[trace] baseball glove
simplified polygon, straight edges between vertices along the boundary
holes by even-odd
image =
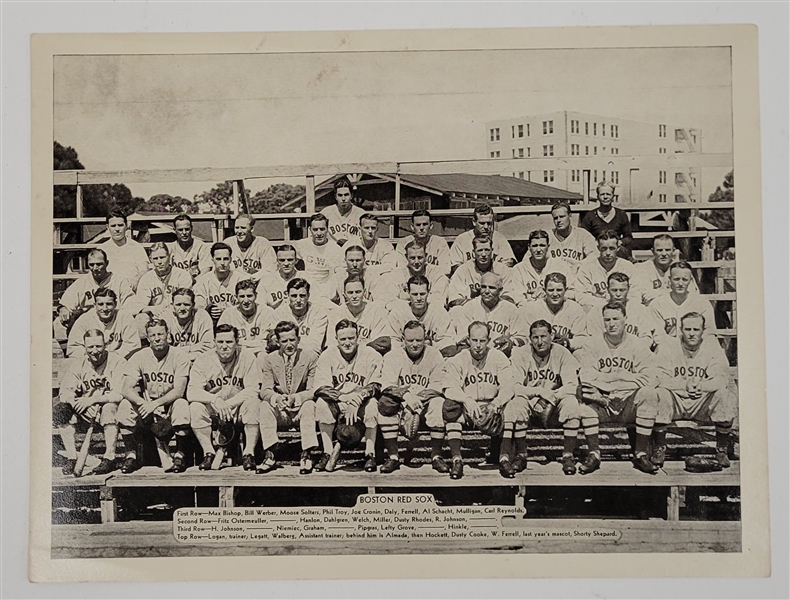
[[[174,436],[174,431],[171,420],[169,416],[161,416],[155,413],[151,415],[151,422],[150,429],[156,438],[165,441],[169,440]]]
[[[717,472],[722,470],[722,466],[715,459],[698,456],[690,456],[685,458],[685,470],[694,473],[702,473]]]
[[[513,345],[513,341],[509,335],[504,335],[494,340],[493,345],[494,348],[499,350],[506,354],[509,357],[514,344]]]
[[[482,408],[480,416],[475,420],[474,424],[477,429],[484,434],[493,437],[497,437],[501,436],[504,430],[504,423],[502,415],[502,411],[497,409],[489,404]]]
[[[555,407],[549,402],[542,398],[539,398],[533,408],[533,413],[540,423],[543,428],[547,428],[549,420]]]
[[[608,405],[608,400],[605,396],[601,394],[600,390],[592,385],[583,383],[579,386],[577,394],[580,400],[588,404],[598,404],[604,407]]]

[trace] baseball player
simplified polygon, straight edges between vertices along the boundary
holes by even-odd
[[[406,258],[406,248],[411,242],[416,241],[422,244],[426,250],[426,263],[439,268],[443,274],[449,277],[450,273],[450,247],[442,236],[432,234],[433,224],[431,214],[426,210],[417,210],[412,213],[412,229],[415,234],[399,239],[396,245],[396,251]]]
[[[406,247],[406,265],[396,268],[386,276],[391,282],[392,286],[387,296],[387,302],[396,299],[409,300],[408,282],[412,276],[423,276],[427,278],[430,284],[429,302],[444,306],[448,284],[448,280],[440,267],[428,264],[426,250],[419,242],[410,242]]]
[[[121,471],[126,474],[134,472],[142,466],[138,454],[141,428],[150,429],[154,432],[158,452],[165,472],[185,472],[186,438],[189,432],[190,411],[186,396],[186,391],[191,363],[185,351],[171,347],[168,342],[169,334],[166,321],[154,317],[147,325],[146,331],[150,346],[137,353],[129,360],[127,375],[123,389],[123,400],[118,404],[117,419],[126,452]],[[178,449],[174,457],[170,455],[168,443],[174,432]]]
[[[577,272],[575,288],[575,300],[589,312],[592,308],[598,310],[606,303],[608,276],[614,272],[626,273],[633,282],[633,264],[629,261],[618,256],[618,250],[620,242],[616,233],[611,230],[606,230],[599,234],[597,241],[599,252],[598,256],[590,257],[583,261]],[[632,293],[636,298],[637,290],[632,288]]]
[[[362,419],[364,425],[365,471],[373,473],[376,469],[374,452],[377,427],[378,407],[374,399],[379,394],[382,363],[382,357],[373,349],[358,343],[358,327],[353,321],[342,320],[336,324],[335,333],[337,344],[327,349],[320,357],[317,365],[315,383],[317,387],[316,416],[324,453],[315,468],[319,471],[333,471],[340,453],[340,444],[332,445],[332,437],[337,420],[341,419],[348,425],[352,425]],[[323,386],[337,392],[337,401],[332,403],[324,397],[319,397],[319,391]],[[333,448],[331,456],[325,453],[328,448]]]
[[[629,296],[630,282],[628,275],[620,272],[614,272],[609,275],[607,283],[608,302],[614,302],[622,304],[626,312],[625,328],[626,332],[642,339],[652,348],[655,343],[655,325],[647,309],[637,300],[630,300]],[[587,336],[599,337],[604,331],[603,319],[594,309],[587,314],[586,323]]]
[[[573,300],[566,298],[567,278],[563,273],[550,273],[546,276],[543,286],[545,290],[545,298],[528,304],[523,313],[526,322],[531,323],[542,320],[551,324],[552,328],[553,342],[557,343],[572,351],[577,350],[581,345],[586,334],[586,322],[587,316],[583,308]]]
[[[701,423],[714,423],[716,434],[716,460],[723,469],[730,466],[729,455],[732,451],[732,426],[737,414],[737,399],[729,389],[728,361],[718,341],[713,336],[705,337],[706,318],[700,313],[690,312],[681,317],[678,337],[660,348],[657,361],[659,370],[658,411],[654,433],[654,448],[652,460],[658,467],[663,466],[666,450],[666,424],[676,420],[691,420]]]
[[[265,301],[267,305],[273,309],[277,309],[287,297],[286,286],[293,279],[300,277],[309,281],[310,279],[304,271],[298,271],[296,268],[297,256],[295,248],[289,244],[283,244],[276,249],[276,254],[278,267],[275,273],[259,280],[257,291],[258,297]],[[314,294],[316,288],[313,284]]]
[[[313,303],[310,299],[311,286],[307,281],[301,278],[294,278],[287,285],[288,302],[283,304],[275,311],[274,322],[289,321],[296,323],[299,327],[300,344],[303,349],[311,349],[320,354],[325,346],[328,318],[326,310],[321,306]]]
[[[216,324],[226,307],[236,304],[235,287],[238,282],[245,278],[242,273],[232,268],[232,249],[223,242],[217,242],[211,246],[210,252],[213,264],[212,270],[199,276],[196,281],[193,289],[195,293],[195,303],[197,308],[206,310]]]
[[[87,329],[83,334],[84,355],[69,364],[61,380],[59,400],[53,405],[53,423],[61,435],[67,459],[62,471],[65,475],[74,474],[77,456],[75,437],[75,425],[78,417],[86,421],[96,421],[103,429],[106,447],[105,453],[99,465],[93,469],[93,474],[105,474],[115,470],[118,429],[116,419],[118,403],[122,400],[123,382],[127,367],[126,361],[118,355],[107,351],[104,334],[101,329]]]
[[[365,267],[365,251],[361,246],[346,244],[345,249],[345,269],[338,269],[334,277],[331,299],[338,306],[342,301],[343,297],[344,281],[349,277],[359,277],[364,283],[365,299],[369,301],[375,300],[381,302],[388,302],[391,298],[391,287],[388,276],[383,276],[378,267]]]
[[[517,423],[521,425],[529,418],[528,407],[523,399],[514,399],[514,383],[512,367],[508,358],[500,351],[489,347],[490,333],[486,323],[478,321],[471,324],[468,329],[469,347],[446,361],[446,374],[442,391],[447,401],[443,404],[442,416],[446,425],[447,438],[452,457],[451,479],[460,479],[463,475],[463,461],[461,453],[461,438],[462,424],[467,417],[476,423],[486,412],[501,413],[504,423],[499,460],[499,470],[503,477],[510,478],[515,477],[515,471],[511,463],[513,432]],[[437,417],[426,413],[426,423],[434,423]]]
[[[639,282],[638,286],[642,292],[640,300],[642,304],[647,305],[665,292],[671,290],[669,271],[671,265],[679,259],[675,257],[680,253],[676,250],[673,238],[665,233],[653,237],[652,251],[653,255],[652,259],[634,265],[634,276]],[[693,276],[689,286],[689,292],[693,294],[699,294],[699,289]]]
[[[407,323],[413,320],[420,322],[423,326],[425,331],[426,343],[439,349],[443,356],[448,357],[458,352],[455,345],[456,327],[442,304],[433,303],[428,301],[430,284],[426,277],[418,275],[409,278],[407,285],[409,292],[409,302],[397,301],[393,302],[390,306],[389,322],[391,330],[395,333],[397,342],[402,345],[405,341],[402,333]]]
[[[474,237],[473,242],[474,251],[472,259],[459,266],[452,275],[447,292],[447,304],[450,309],[456,306],[460,306],[480,295],[480,281],[484,273],[491,271],[502,277],[504,289],[509,289],[510,268],[503,263],[494,260],[492,243],[490,238],[484,237]]]
[[[450,250],[450,267],[454,270],[475,257],[473,238],[486,237],[492,240],[493,248],[493,260],[505,267],[512,267],[516,262],[512,249],[506,237],[495,230],[496,224],[495,216],[490,206],[482,204],[475,207],[473,217],[473,229],[460,234],[454,241]]]
[[[213,265],[210,252],[210,246],[202,240],[194,237],[192,219],[186,214],[181,214],[174,218],[173,225],[177,240],[168,244],[172,259],[173,266],[187,271],[194,281],[199,275],[210,271]]]
[[[239,345],[252,351],[256,354],[266,349],[268,336],[277,322],[274,315],[274,310],[266,305],[257,303],[257,284],[252,278],[237,282],[235,289],[237,304],[225,308],[217,324],[229,324],[235,327],[239,333]]]
[[[443,383],[445,359],[437,349],[427,344],[425,328],[419,321],[409,320],[402,331],[404,346],[393,349],[384,362],[381,379],[382,394],[378,404],[378,421],[382,435],[384,447],[388,457],[380,469],[381,473],[390,473],[400,468],[398,448],[398,431],[402,411],[409,411],[418,420],[430,404],[434,405],[429,414],[439,418],[428,424],[431,430],[431,462],[434,469],[441,473],[446,473],[450,470],[441,456],[444,438],[444,424],[440,416],[444,400],[439,391]],[[398,397],[392,392],[397,388]]]
[[[457,331],[466,332],[470,324],[474,322],[486,322],[489,329],[491,346],[502,351],[509,358],[512,348],[525,345],[529,336],[528,325],[524,319],[522,312],[513,303],[501,300],[502,286],[502,277],[492,272],[482,274],[480,285],[480,296],[463,305],[457,313],[456,324]],[[464,338],[457,341],[457,346],[467,346],[469,341]]]
[[[681,316],[690,312],[697,312],[703,315],[710,328],[715,328],[715,316],[710,302],[700,295],[690,293],[689,287],[693,279],[693,273],[690,265],[685,261],[680,261],[672,264],[669,270],[671,289],[664,292],[650,303],[648,309],[656,330],[656,342],[659,346],[678,336],[678,323]]]
[[[234,228],[234,234],[223,241],[230,247],[232,254],[232,267],[235,271],[246,274],[257,280],[264,276],[268,276],[276,271],[277,265],[275,254],[271,244],[265,237],[254,235],[253,230],[255,223],[251,216],[241,215],[235,219]]]
[[[265,453],[264,459],[256,471],[265,473],[275,468],[276,462],[273,447],[280,441],[276,431],[290,428],[298,424],[301,439],[300,474],[309,474],[313,469],[312,451],[318,447],[316,426],[314,393],[316,369],[319,356],[314,350],[305,350],[299,347],[299,328],[294,322],[281,321],[273,329],[280,349],[276,352],[259,355],[258,364],[262,374],[262,383],[260,393],[261,402],[259,422],[262,442]]]
[[[189,402],[191,427],[204,453],[204,458],[199,466],[199,470],[211,470],[217,450],[212,440],[212,428],[218,430],[217,445],[227,445],[235,435],[235,424],[239,421],[244,425],[245,439],[243,456],[253,456],[260,432],[259,423],[260,401],[258,396],[261,383],[261,373],[252,352],[240,346],[238,331],[229,324],[217,325],[215,333],[215,349],[200,355],[194,362],[190,371],[187,395]],[[246,459],[244,465],[245,470],[255,469],[254,459],[251,466]]]
[[[128,358],[141,347],[138,329],[133,316],[129,311],[117,309],[117,297],[114,291],[108,288],[100,288],[94,293],[95,307],[77,319],[69,334],[67,349],[67,357],[80,357],[85,354],[84,337],[86,332],[92,330],[99,330],[103,332],[107,351],[118,355],[123,358]]]
[[[563,472],[568,476],[577,473],[574,455],[580,423],[577,397],[579,363],[565,347],[552,342],[553,335],[551,323],[540,319],[530,325],[529,346],[514,349],[511,358],[515,380],[514,389],[515,397],[524,399],[528,404],[531,413],[543,427],[555,427],[559,425],[564,429],[562,463]],[[514,432],[515,458],[512,466],[516,472],[523,471],[527,465],[526,431],[528,423],[516,424]]]
[[[364,284],[358,276],[351,276],[344,281],[344,303],[339,307],[335,308],[329,313],[328,330],[333,332],[338,322],[342,320],[349,320],[357,323],[359,342],[368,345],[383,355],[390,351],[392,339],[396,334],[391,329],[389,323],[389,313],[382,304],[375,302],[367,302],[364,298]]]
[[[528,244],[528,253],[519,264],[512,268],[509,274],[509,287],[506,293],[519,307],[523,307],[532,302],[545,297],[544,280],[549,273],[563,273],[566,277],[566,281],[573,281],[572,268],[564,259],[548,257],[549,241],[549,234],[542,230],[534,230],[529,233]],[[572,298],[574,294],[573,285],[571,282],[566,290],[566,296]]]
[[[329,225],[328,229],[329,237],[342,247],[351,236],[360,237],[360,218],[366,212],[353,203],[352,185],[348,179],[344,177],[334,182],[334,192],[336,204],[330,205],[319,212],[328,218]]]
[[[180,288],[173,291],[171,310],[166,311],[161,315],[167,326],[170,346],[177,347],[186,352],[190,362],[194,362],[198,355],[210,350],[214,347],[213,322],[206,311],[195,308],[195,294],[190,288]]]
[[[386,273],[398,266],[399,258],[390,242],[378,238],[379,221],[377,216],[371,213],[364,213],[359,219],[361,235],[349,237],[347,244],[361,246],[365,251],[365,267],[378,267],[380,273]]]
[[[98,246],[104,251],[109,263],[113,264],[113,272],[130,283],[134,291],[140,278],[150,267],[147,253],[142,245],[127,235],[127,218],[123,213],[111,210],[106,219],[110,239]]]
[[[607,230],[614,231],[619,242],[616,252],[618,256],[625,259],[630,259],[633,239],[630,220],[627,214],[622,210],[613,206],[615,188],[611,184],[601,181],[596,189],[599,207],[585,213],[580,222],[580,226],[590,232],[597,241],[601,233]]]
[[[590,452],[585,462],[579,469],[582,474],[590,473],[600,468],[600,452],[598,442],[598,426],[600,422],[617,422],[629,425],[635,424],[635,456],[633,462],[635,468],[649,474],[655,474],[658,470],[647,455],[648,448],[658,408],[658,395],[656,388],[658,371],[655,367],[655,357],[643,341],[625,331],[625,308],[619,303],[607,303],[602,310],[604,329],[603,335],[592,338],[575,354],[582,367],[580,374],[579,412]]]
[[[549,232],[549,258],[560,258],[564,260],[571,266],[573,274],[577,272],[582,261],[591,256],[597,256],[598,250],[595,238],[585,229],[581,227],[571,227],[571,210],[568,202],[562,201],[552,205],[551,214],[555,227]]]
[[[297,252],[297,258],[303,260],[305,267],[304,276],[314,287],[314,295],[321,298],[331,299],[336,290],[334,286],[335,282],[334,276],[336,272],[342,270],[345,265],[345,256],[343,250],[335,243],[331,243],[328,232],[329,222],[325,214],[319,213],[310,217],[309,231],[310,237],[292,242]]]

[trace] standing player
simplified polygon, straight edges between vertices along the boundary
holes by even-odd
[[[191,363],[186,352],[178,348],[171,348],[168,342],[169,333],[166,322],[160,319],[154,319],[147,324],[146,331],[150,346],[137,353],[129,360],[123,393],[124,398],[118,406],[117,419],[126,451],[121,471],[126,474],[134,472],[142,466],[138,454],[141,429],[151,429],[155,434],[157,447],[164,471],[179,473],[185,471],[186,439],[189,432],[190,416],[189,404],[185,398]],[[176,437],[177,451],[175,457],[171,457],[167,444],[174,432]]]
[[[449,281],[440,268],[427,263],[427,256],[425,248],[418,242],[410,242],[406,247],[406,265],[395,269],[385,276],[392,281],[392,289],[388,295],[388,301],[396,299],[405,300],[409,299],[408,282],[412,276],[423,276],[427,278],[430,284],[430,290],[429,301],[444,306]]]
[[[546,293],[542,283],[548,273],[562,273],[566,275],[566,281],[571,278],[573,269],[566,261],[560,258],[552,258],[548,257],[549,243],[549,234],[542,230],[534,230],[529,233],[528,244],[528,254],[510,271],[508,295],[519,307],[523,307],[534,301],[544,297]],[[566,294],[573,297],[572,284],[570,289],[566,289]]]
[[[59,430],[66,454],[66,462],[62,470],[65,475],[73,474],[77,457],[75,438],[75,425],[78,417],[88,422],[96,422],[103,428],[106,450],[100,464],[93,470],[93,474],[105,474],[115,470],[118,429],[116,419],[118,404],[122,399],[122,391],[127,364],[123,358],[107,351],[103,330],[98,329],[87,329],[83,335],[85,355],[70,363],[61,381],[59,401],[53,405],[53,424]]]
[[[456,269],[449,283],[447,294],[447,304],[450,309],[456,306],[460,306],[480,295],[480,282],[484,273],[492,272],[502,277],[504,289],[509,289],[510,268],[503,263],[494,261],[493,250],[491,239],[486,237],[477,237],[473,239],[474,253],[473,259],[466,262]]]
[[[199,356],[193,364],[190,372],[187,394],[190,405],[191,427],[204,453],[204,458],[199,466],[199,470],[210,470],[216,453],[211,434],[213,426],[218,430],[221,444],[229,442],[234,436],[236,423],[240,421],[244,425],[245,439],[243,456],[253,455],[259,436],[259,394],[261,375],[253,353],[238,345],[238,331],[230,325],[224,324],[217,326],[215,333],[215,349]],[[244,467],[249,470],[249,464]]]
[[[391,304],[389,320],[390,328],[395,334],[397,341],[401,345],[406,343],[402,333],[407,323],[415,320],[423,326],[425,333],[426,343],[439,349],[443,356],[448,357],[458,352],[455,345],[456,327],[442,304],[433,303],[428,301],[429,296],[430,284],[426,277],[418,275],[410,278],[407,283],[409,294],[408,303],[401,301],[396,301]]]
[[[276,431],[290,428],[298,424],[301,439],[300,474],[309,474],[313,469],[312,452],[318,445],[316,427],[314,393],[316,368],[319,357],[315,351],[299,348],[299,329],[294,322],[281,321],[273,329],[280,349],[276,352],[259,355],[258,364],[262,374],[260,417],[261,439],[265,453],[264,460],[256,472],[267,472],[276,467],[276,460],[272,448],[280,441]]]
[[[331,299],[337,306],[342,302],[343,296],[344,281],[349,277],[357,277],[363,280],[366,300],[382,302],[388,302],[391,296],[391,286],[387,277],[383,277],[377,267],[365,267],[365,251],[361,246],[345,244],[345,269],[338,269],[334,277]]]
[[[660,295],[671,289],[669,273],[669,268],[676,260],[675,256],[677,252],[672,237],[666,234],[661,234],[653,238],[652,250],[653,256],[651,260],[634,264],[634,275],[639,281],[638,287],[642,290],[640,301],[643,305],[648,305]],[[688,290],[693,294],[700,293],[696,282],[693,277]]]
[[[344,177],[334,182],[334,192],[336,204],[330,205],[319,212],[328,218],[329,225],[328,229],[329,237],[342,247],[352,236],[360,237],[360,219],[365,211],[353,203],[352,185],[348,179]]]
[[[315,469],[333,471],[340,452],[340,444],[332,446],[332,435],[339,418],[351,426],[362,418],[365,429],[363,438],[365,450],[365,471],[373,472],[377,469],[374,454],[377,426],[378,409],[374,398],[379,394],[382,363],[382,357],[370,347],[358,345],[358,327],[353,321],[341,320],[336,326],[335,332],[337,344],[327,349],[318,360],[315,382],[318,388],[327,387],[338,393],[337,400],[331,408],[328,399],[321,397],[316,402],[316,417],[324,450],[324,454]],[[325,453],[327,448],[333,448],[331,457]]]
[[[278,267],[276,272],[269,276],[261,278],[258,284],[257,292],[259,297],[263,300],[265,300],[267,305],[273,309],[277,309],[287,297],[286,290],[287,284],[293,279],[300,277],[309,280],[305,272],[296,270],[297,253],[293,245],[285,244],[280,246],[276,250],[276,254]]]
[[[275,273],[277,266],[275,254],[271,244],[265,237],[254,235],[253,230],[255,222],[250,216],[240,215],[235,219],[234,228],[234,235],[223,240],[230,248],[232,253],[233,269],[239,272],[243,272],[254,277],[256,281],[262,277]]]
[[[195,302],[197,309],[205,309],[211,317],[216,324],[226,307],[236,304],[235,285],[244,278],[240,272],[232,269],[232,249],[223,242],[217,242],[211,246],[210,251],[213,264],[212,270],[199,276],[194,284]]]
[[[443,274],[449,277],[450,273],[450,248],[443,236],[432,235],[433,222],[428,210],[417,210],[412,213],[412,229],[414,234],[397,240],[396,251],[405,257],[407,246],[414,241],[418,242],[426,248],[426,263],[439,268]]]
[[[655,356],[651,354],[645,343],[625,331],[625,310],[621,304],[609,303],[602,308],[605,334],[592,338],[576,355],[582,367],[579,377],[581,382],[579,412],[590,452],[586,462],[579,468],[582,475],[600,468],[600,451],[598,443],[598,426],[600,422],[607,423],[614,422],[628,425],[635,424],[635,456],[633,462],[635,468],[649,474],[655,474],[658,470],[647,455],[648,448],[658,408],[657,373],[655,366]]]
[[[274,315],[274,310],[264,304],[257,304],[257,284],[252,278],[237,282],[235,289],[237,304],[225,308],[217,324],[230,324],[239,331],[239,345],[252,351],[256,354],[266,349],[268,335],[277,322]]]
[[[94,330],[102,331],[106,346],[106,350],[123,358],[128,358],[141,347],[140,339],[137,326],[131,312],[124,310],[119,310],[117,304],[117,297],[114,291],[108,288],[99,288],[94,295],[95,307],[77,319],[69,334],[67,350],[67,357],[82,357],[86,351],[83,341],[86,332]]]
[[[681,317],[679,337],[661,348],[657,361],[659,369],[658,414],[654,431],[654,450],[652,460],[658,467],[663,466],[666,450],[666,425],[676,420],[692,420],[699,423],[714,423],[716,432],[716,460],[722,468],[730,467],[729,455],[732,451],[732,426],[737,414],[737,400],[728,388],[729,381],[728,362],[725,354],[716,338],[703,336],[706,325],[705,317],[701,313],[691,312]]]
[[[328,331],[334,331],[337,323],[343,320],[349,320],[357,323],[359,343],[366,344],[383,355],[390,351],[392,338],[395,334],[390,327],[388,319],[388,312],[382,304],[375,302],[367,302],[364,298],[364,285],[359,277],[351,276],[344,281],[344,303],[329,312]]]
[[[449,469],[441,457],[444,437],[444,424],[440,416],[444,400],[439,391],[443,383],[445,359],[437,349],[426,344],[425,327],[418,321],[412,320],[407,322],[402,331],[405,346],[396,348],[385,359],[381,377],[382,395],[378,403],[379,415],[378,420],[388,458],[379,470],[383,473],[390,473],[398,469],[400,465],[397,441],[401,410],[409,411],[419,420],[429,405],[433,405],[432,415],[439,418],[427,425],[431,428],[431,456],[433,468],[441,473],[447,473]],[[397,387],[403,401],[401,406],[396,402],[387,402],[388,392],[393,387]],[[393,404],[400,407],[396,412],[391,410]]]
[[[631,226],[628,215],[622,210],[613,206],[615,187],[607,182],[600,182],[596,188],[599,208],[588,211],[582,218],[579,226],[590,232],[597,241],[602,232],[609,230],[614,231],[620,243],[617,248],[617,255],[622,258],[631,259],[631,248],[633,241]]]
[[[644,340],[647,345],[652,348],[655,342],[655,325],[647,309],[637,300],[631,300],[629,296],[630,282],[628,275],[620,272],[614,272],[609,275],[607,283],[608,302],[622,304],[625,310],[626,317],[625,322],[625,332]],[[587,336],[599,337],[604,331],[603,320],[596,310],[592,310],[587,314],[586,325]]]
[[[165,244],[157,241],[150,249],[150,258],[153,268],[144,274],[139,280],[135,297],[133,301],[133,311],[139,313],[136,319],[144,334],[145,326],[150,318],[154,316],[159,317],[165,309],[169,307],[172,297],[172,292],[177,288],[192,288],[192,277],[188,272],[172,265],[170,252]]]
[[[186,214],[181,214],[174,218],[173,224],[177,240],[168,244],[172,259],[173,265],[188,272],[194,280],[201,274],[210,271],[212,267],[212,263],[209,245],[202,240],[194,237],[192,219]]]
[[[515,349],[511,357],[515,381],[515,397],[526,399],[530,410],[543,427],[555,427],[559,425],[563,428],[564,438],[562,461],[563,472],[567,475],[576,474],[576,464],[573,454],[576,447],[579,425],[579,407],[577,397],[579,363],[567,349],[552,342],[552,326],[547,321],[537,320],[530,325],[529,346]],[[516,458],[512,464],[517,473],[525,469],[527,464],[526,422],[522,428],[516,427],[514,434],[514,441]]]
[[[614,272],[622,272],[629,276],[629,280],[633,280],[633,263],[618,256],[618,250],[620,243],[617,233],[611,230],[606,230],[599,234],[597,240],[599,255],[585,259],[580,266],[576,276],[576,301],[584,307],[587,312],[591,309],[599,310],[606,302],[608,276]],[[638,290],[634,289],[632,293],[636,294]]]
[[[330,299],[334,293],[335,273],[344,267],[344,251],[335,243],[331,243],[328,232],[329,222],[325,214],[319,213],[310,217],[309,237],[294,242],[298,258],[304,261],[305,269],[305,279],[309,280],[314,287],[314,295],[320,298]]]
[[[325,342],[328,320],[328,315],[323,307],[315,304],[310,299],[311,286],[306,280],[299,278],[294,278],[287,285],[288,303],[284,302],[274,313],[274,322],[287,321],[296,323],[299,328],[299,332],[301,347],[313,350],[320,355],[325,346]]]
[[[162,314],[162,318],[167,325],[170,345],[184,350],[191,363],[199,355],[214,348],[213,322],[206,311],[195,307],[195,296],[193,290],[186,288],[179,288],[172,293],[172,308]]]
[[[540,320],[548,322],[551,326],[553,341],[572,351],[577,350],[583,342],[586,331],[586,314],[583,308],[574,301],[566,298],[567,278],[563,273],[550,273],[546,276],[543,286],[545,290],[545,298],[528,304],[524,314],[527,323],[533,323]]]
[[[380,273],[386,273],[398,266],[398,256],[390,242],[378,238],[379,221],[377,216],[371,213],[364,213],[359,219],[361,235],[350,237],[347,243],[351,245],[360,245],[365,251],[365,267],[377,267]]]
[[[566,261],[571,267],[574,274],[578,269],[582,261],[591,256],[596,256],[598,252],[595,238],[584,227],[571,227],[571,210],[568,202],[562,201],[552,205],[551,214],[555,227],[550,231],[549,258],[560,258]]]
[[[113,264],[113,271],[120,277],[128,280],[135,291],[140,278],[150,267],[147,254],[144,248],[141,244],[127,236],[127,218],[122,212],[113,211],[108,214],[106,220],[110,239],[103,243],[98,247],[104,251],[109,263]]]
[[[505,267],[512,267],[516,262],[512,249],[506,237],[495,230],[496,221],[494,213],[490,206],[482,204],[474,208],[473,223],[473,229],[460,234],[455,240],[450,250],[450,261],[451,269],[455,269],[474,258],[474,245],[473,241],[475,238],[486,237],[492,240],[493,248],[493,260]]]

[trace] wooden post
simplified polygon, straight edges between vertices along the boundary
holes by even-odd
[[[515,506],[518,508],[525,508],[525,504],[526,486],[520,485],[517,492],[515,500]]]
[[[83,210],[83,201],[82,186],[78,184],[76,188],[76,218],[83,218],[84,211]]]
[[[315,199],[315,175],[308,175],[306,178],[306,211],[309,216],[316,212]]]
[[[104,486],[100,487],[100,503],[101,523],[112,523],[116,521],[117,513],[117,505],[111,488]]]
[[[591,173],[589,169],[587,169],[582,171],[582,185],[583,203],[587,206],[590,202],[590,183]]]
[[[679,521],[680,497],[679,486],[670,486],[669,493],[667,500],[667,521]]]
[[[240,214],[239,183],[236,179],[235,179],[232,183],[233,207],[233,216],[236,217]]]
[[[375,495],[376,493],[376,487],[374,486],[368,486],[367,491],[368,494],[371,495]]]
[[[219,508],[233,508],[235,505],[235,486],[219,486]]]
[[[394,208],[395,211],[401,210],[401,176],[399,172],[400,165],[398,165],[398,171],[395,175],[395,185]],[[391,240],[397,237],[399,228],[399,217],[392,217],[390,221],[390,231],[389,236]]]

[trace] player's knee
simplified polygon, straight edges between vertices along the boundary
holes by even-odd
[[[242,404],[239,410],[239,416],[242,423],[246,425],[251,424],[256,424],[259,419],[260,406],[262,402],[257,396],[246,399]]]
[[[75,413],[73,406],[71,404],[64,402],[58,402],[53,405],[53,423],[55,427],[63,427],[69,424]]]
[[[189,403],[184,398],[179,398],[174,401],[171,412],[171,420],[174,428],[183,427],[188,427],[190,423],[190,412]]]
[[[308,422],[316,420],[315,419],[316,408],[314,400],[306,400],[300,407],[296,415],[297,421],[307,420]]]
[[[118,404],[114,403],[106,403],[102,405],[100,412],[100,416],[99,421],[102,426],[113,425],[117,423],[117,414]]]
[[[119,403],[116,414],[116,418],[119,426],[127,430],[135,428],[137,424],[137,413],[129,401],[125,399]]]
[[[442,415],[443,423],[454,423],[459,421],[459,419],[463,416],[464,408],[463,404],[455,400],[445,399],[442,406]]]
[[[191,402],[189,407],[190,413],[190,425],[194,428],[203,428],[211,426],[211,418],[206,405],[198,402]]]

